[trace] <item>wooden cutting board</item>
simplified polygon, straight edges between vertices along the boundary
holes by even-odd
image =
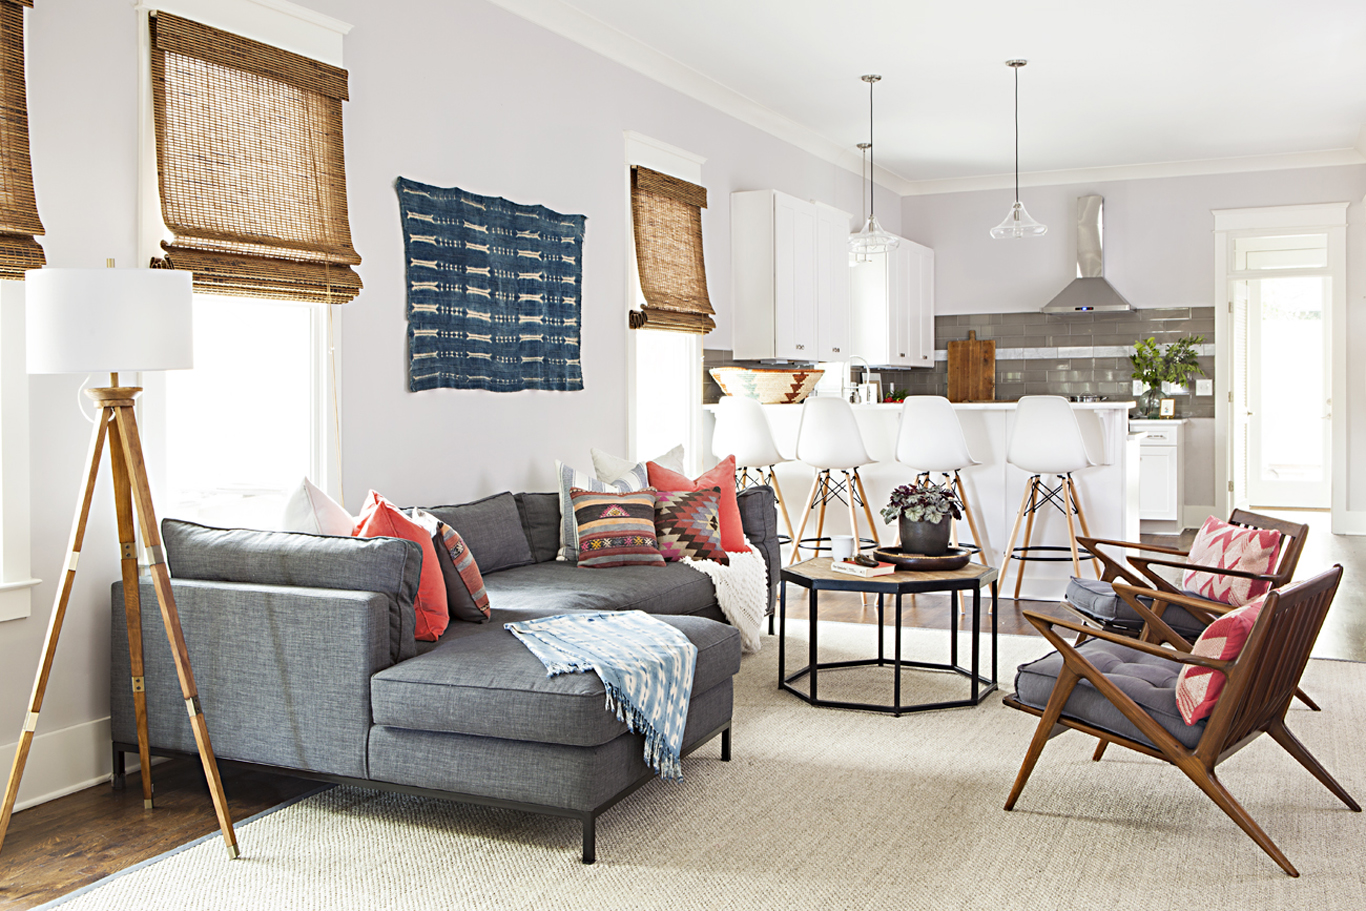
[[[995,340],[977,340],[975,330],[970,330],[968,339],[964,341],[951,341],[947,343],[948,359],[948,399],[952,402],[995,401]]]

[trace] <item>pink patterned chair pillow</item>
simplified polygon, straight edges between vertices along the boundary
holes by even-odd
[[[1186,562],[1225,569],[1234,569],[1257,574],[1267,574],[1274,571],[1282,540],[1278,531],[1242,527],[1228,523],[1211,516],[1204,523],[1195,538]],[[1189,592],[1209,600],[1240,607],[1266,594],[1270,587],[1270,582],[1240,577],[1188,570],[1182,576],[1182,587]]]
[[[1193,645],[1192,654],[1201,657],[1232,661],[1241,653],[1265,601],[1265,595],[1218,618],[1204,630]],[[1187,724],[1192,725],[1210,715],[1226,683],[1226,674],[1218,670],[1192,665],[1184,665],[1178,676],[1175,693],[1178,710]]]

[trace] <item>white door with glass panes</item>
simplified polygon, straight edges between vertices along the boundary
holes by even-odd
[[[1331,306],[1332,280],[1328,266],[1328,236],[1325,231],[1232,238],[1231,302],[1232,312],[1232,408],[1233,483],[1236,500],[1256,508],[1328,508],[1331,500]]]

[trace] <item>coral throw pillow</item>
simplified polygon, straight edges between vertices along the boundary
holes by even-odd
[[[1193,645],[1192,654],[1201,657],[1232,661],[1241,653],[1264,604],[1265,595],[1247,604],[1218,618],[1205,629]],[[1226,674],[1219,670],[1191,665],[1184,665],[1178,676],[1175,695],[1178,709],[1189,726],[1210,715],[1221,694],[1226,682]]]
[[[416,616],[415,638],[422,641],[435,641],[445,630],[449,621],[446,587],[433,541],[432,534],[372,489],[368,494],[357,522],[354,537],[397,537],[413,541],[422,547],[423,559],[415,608]]]
[[[1236,526],[1210,516],[1195,537],[1187,559],[1189,563],[1261,574],[1273,573],[1282,541],[1282,535],[1276,531]],[[1266,594],[1271,584],[1266,581],[1188,570],[1183,574],[1182,588],[1209,600],[1236,606],[1242,606]]]
[[[472,552],[458,532],[432,514],[419,508],[411,510],[412,519],[431,533],[446,588],[449,614],[452,619],[478,623],[486,622],[491,616],[490,603],[479,568]]]
[[[694,480],[688,479],[685,475],[671,471],[651,461],[647,465],[650,486],[659,491],[693,491],[720,488],[719,513],[721,544],[726,552],[748,552],[735,490],[735,459],[733,455],[721,461],[713,468]]]
[[[664,566],[664,560],[658,549],[654,523],[655,509],[655,493],[650,490],[627,493],[602,492],[573,488],[571,492],[578,543],[577,565],[581,568],[603,568],[627,566]]]
[[[661,491],[656,493],[655,514],[655,525],[660,553],[666,561],[676,561],[685,557],[697,560],[711,560],[728,565],[729,559],[721,544],[719,514],[720,488],[713,488],[707,491]]]

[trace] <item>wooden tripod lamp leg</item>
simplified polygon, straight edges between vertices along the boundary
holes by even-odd
[[[3,843],[13,811],[26,762],[29,753],[53,663],[58,642],[74,582],[79,556],[82,546],[110,416],[110,409],[105,409],[94,430],[86,461],[85,484],[73,524],[69,548],[69,557],[51,615],[30,701],[0,811],[0,849]]]
[[[194,679],[163,554],[131,399],[115,408],[115,417],[120,433],[130,485],[150,563],[150,569],[190,720],[224,840],[231,859],[240,855],[230,814]]]
[[[144,673],[142,627],[136,538],[131,490],[120,430],[116,421],[109,428],[110,458],[113,475],[113,484],[121,557],[121,570],[130,662],[131,689],[133,695],[144,807],[152,810],[153,800]]]

